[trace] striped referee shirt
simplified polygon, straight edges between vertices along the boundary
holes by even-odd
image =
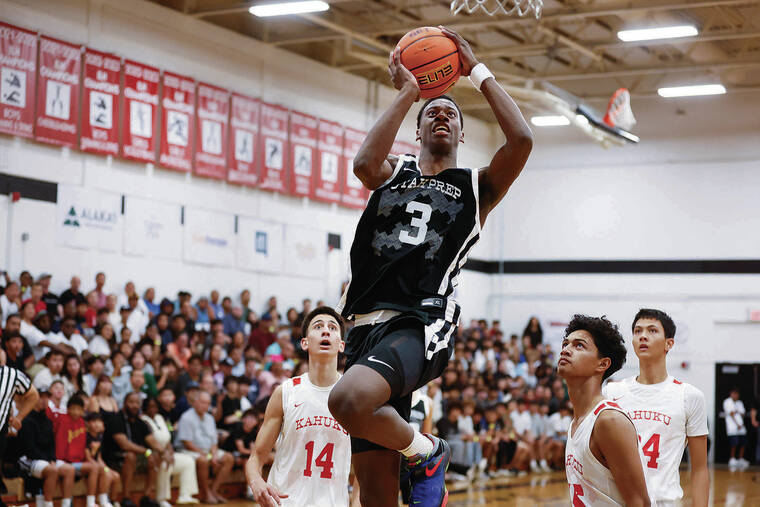
[[[7,428],[7,424],[11,411],[11,405],[15,395],[24,395],[30,388],[32,384],[29,378],[22,372],[16,369],[4,365],[0,367],[0,435],[4,434]]]

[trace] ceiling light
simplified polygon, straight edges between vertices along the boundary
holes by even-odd
[[[694,36],[698,34],[697,29],[693,26],[685,25],[676,26],[652,28],[628,30],[618,31],[618,38],[625,42],[660,39],[674,38]]]
[[[669,98],[674,97],[682,97],[708,95],[726,94],[726,88],[720,84],[706,84],[704,85],[683,86],[677,87],[667,87],[658,89],[658,93],[660,96]]]
[[[258,17],[266,17],[293,14],[298,14],[325,11],[329,9],[329,4],[320,0],[309,0],[307,1],[287,2],[256,5],[249,8],[250,13]]]
[[[536,126],[544,127],[549,126],[565,126],[570,124],[570,121],[567,117],[559,115],[554,115],[550,116],[533,116],[531,119],[531,123]]]

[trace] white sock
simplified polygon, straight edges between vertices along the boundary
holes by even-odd
[[[411,457],[420,454],[426,456],[432,452],[434,448],[431,440],[418,431],[415,431],[412,442],[410,443],[408,447],[398,450],[406,457]]]
[[[61,507],[71,507],[72,505],[72,498],[63,498],[61,503]]]
[[[95,500],[95,496],[93,495],[87,495],[86,498],[86,506],[89,507],[94,507],[96,503]]]
[[[53,501],[44,501],[44,507],[54,507],[54,505]]]
[[[110,502],[110,501],[107,494],[106,493],[102,493],[98,495],[98,502],[101,507],[103,507],[111,503]]]

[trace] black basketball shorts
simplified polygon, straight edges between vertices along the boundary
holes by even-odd
[[[411,393],[441,375],[454,351],[454,340],[459,311],[457,305],[454,319],[451,311],[446,315],[442,312],[405,312],[379,324],[356,326],[347,335],[346,370],[357,364],[364,365],[378,372],[388,383],[391,389],[391,396],[388,402],[404,420],[409,421],[411,413]],[[352,437],[352,453],[385,449],[372,442]]]

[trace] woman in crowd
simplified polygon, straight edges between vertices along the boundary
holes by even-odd
[[[66,357],[62,374],[62,380],[65,392],[65,397],[67,400],[80,391],[85,391],[85,387],[83,379],[82,367],[82,363],[79,357],[75,354],[71,354]]]
[[[106,322],[95,327],[95,334],[90,341],[89,346],[89,350],[92,355],[99,356],[109,357],[116,345],[114,339],[114,330],[110,323]]]
[[[105,424],[108,424],[110,417],[118,412],[119,408],[116,400],[112,394],[112,380],[106,375],[101,375],[96,384],[93,394],[90,398],[87,408],[87,412],[92,413],[100,413]]]

